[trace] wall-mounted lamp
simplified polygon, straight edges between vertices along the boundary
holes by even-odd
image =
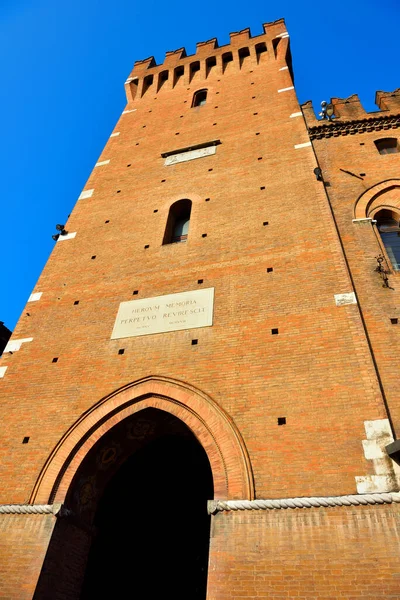
[[[56,230],[60,232],[60,233],[53,235],[52,238],[55,241],[57,241],[61,235],[63,236],[68,234],[68,232],[69,231],[65,230],[65,226],[62,224],[57,224],[56,226]]]
[[[317,181],[323,181],[322,172],[322,171],[319,167],[315,167],[313,171],[316,177]]]
[[[325,119],[331,121],[332,121],[332,117],[334,116],[334,108],[332,104],[322,100],[321,105],[322,110],[319,114],[319,116],[323,118],[321,119]]]

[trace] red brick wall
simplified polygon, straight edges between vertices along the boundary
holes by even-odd
[[[29,515],[25,514],[15,515],[0,515],[0,600],[31,600],[33,596],[55,523],[55,517],[51,515]]]
[[[400,595],[398,557],[399,513],[398,506],[369,507],[304,510],[254,511],[218,514],[213,520],[209,577],[208,600],[227,600],[233,598],[266,598],[273,600],[287,598],[336,600],[343,597],[347,600],[387,598],[399,599]]]

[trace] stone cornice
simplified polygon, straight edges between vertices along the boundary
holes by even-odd
[[[380,116],[362,119],[347,121],[340,121],[339,119],[329,122],[324,121],[319,125],[311,126],[308,131],[311,140],[348,135],[353,135],[359,133],[395,129],[400,127],[400,114],[388,116]]]

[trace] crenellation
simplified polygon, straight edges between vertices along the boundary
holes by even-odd
[[[383,111],[393,111],[400,112],[400,88],[396,88],[393,92],[376,91],[375,102],[379,108]]]
[[[282,19],[273,23],[263,25],[264,33],[256,36],[251,36],[250,27],[230,34],[231,44],[220,46],[216,37],[196,44],[196,53],[188,56],[184,47],[166,53],[164,62],[158,66],[153,57],[135,62],[134,68],[126,82],[127,103],[142,98],[150,86],[156,94],[161,90],[173,89],[178,85],[190,85],[193,80],[205,80],[213,73],[219,76],[223,75],[231,65],[238,65],[241,70],[246,65],[252,68],[269,60],[281,61],[283,65],[287,65],[292,75],[289,41],[284,21]]]

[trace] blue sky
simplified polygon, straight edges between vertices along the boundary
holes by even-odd
[[[153,0],[138,3],[133,0],[71,0],[64,2],[49,0],[0,0],[0,41],[2,93],[0,97],[2,140],[0,147],[0,164],[2,168],[0,206],[1,275],[0,282],[0,319],[12,330],[54,245],[55,224],[66,220],[125,104],[123,84],[135,61],[154,55],[158,63],[163,61],[165,51],[185,46],[188,54],[195,53],[195,42],[217,37],[220,45],[229,43],[229,32],[250,27],[253,35],[262,33],[262,23],[284,17],[290,34],[298,97],[300,102],[312,99],[317,109],[321,100],[358,93],[366,109],[375,111],[374,96],[377,89],[388,91],[400,86],[398,39],[400,8],[399,0],[388,0],[384,3],[371,0],[337,0],[331,3],[291,0],[241,2],[221,0],[190,3]]]

